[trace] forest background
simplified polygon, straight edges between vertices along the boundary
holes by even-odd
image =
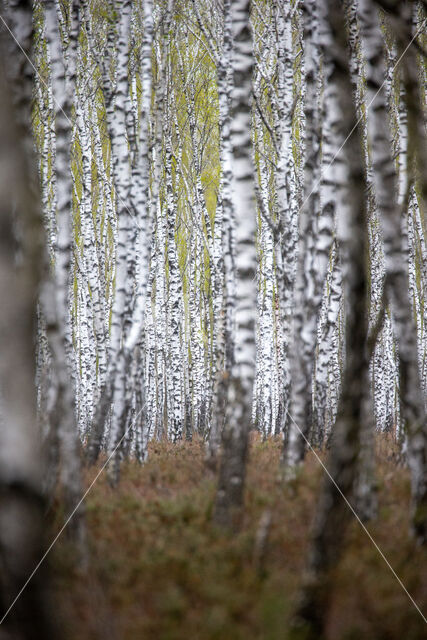
[[[383,546],[384,529],[391,521],[399,546],[415,559],[400,562],[412,589],[390,576],[403,599],[393,633],[408,625],[413,638],[422,637],[427,586],[415,564],[424,562],[427,533],[426,309],[427,263],[425,225],[427,187],[425,3],[415,2],[230,0],[17,2],[10,0],[2,5],[2,192],[1,298],[8,301],[2,316],[0,483],[4,490],[1,543],[4,568],[2,603],[11,637],[33,637],[32,613],[37,609],[41,638],[52,621],[46,610],[48,581],[41,570],[19,594],[42,554],[47,512],[53,527],[70,533],[75,575],[58,558],[58,592],[72,585],[74,595],[63,614],[71,620],[87,595],[84,577],[90,575],[108,621],[118,608],[119,636],[141,632],[181,638],[173,620],[185,618],[194,637],[244,636],[254,624],[253,637],[278,637],[285,627],[306,637],[339,637],[344,632],[391,638],[386,620],[375,628],[375,615],[354,615],[346,628],[338,613],[335,575],[343,554],[354,572],[352,553],[343,551],[345,530],[354,515],[368,537],[364,522],[373,521]],[[129,518],[126,535],[144,539],[139,565],[119,557],[112,564],[125,578],[118,592],[111,574],[106,596],[100,584],[107,561],[98,539],[109,549],[121,526],[109,522],[109,510]],[[156,553],[149,517],[184,535],[180,569],[169,573],[165,538],[158,534],[163,551]],[[284,566],[279,589],[299,593],[294,610],[278,597],[273,558],[289,544],[303,578],[299,583]],[[193,584],[205,553],[211,559],[219,552],[225,575],[206,574],[224,584],[224,591],[212,596]],[[130,623],[126,592],[135,580],[143,585],[137,622]],[[117,487],[124,460],[124,477],[116,493],[100,481],[84,511],[84,500],[105,468],[111,487]],[[300,549],[290,533],[285,511],[293,511],[305,545]],[[162,595],[148,605],[144,574]],[[187,591],[201,598],[201,615],[193,617]],[[318,495],[315,460],[327,473]],[[235,610],[225,602],[236,600],[240,582],[245,596]],[[254,619],[250,611],[255,594],[263,593]],[[389,501],[397,501],[392,516],[380,510]],[[253,436],[248,468],[249,429],[259,433]],[[308,512],[316,513],[309,537]],[[160,621],[162,608],[168,601],[165,625]]]

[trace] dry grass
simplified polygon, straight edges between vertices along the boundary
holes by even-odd
[[[215,475],[204,466],[204,445],[198,440],[176,446],[166,443],[152,443],[149,460],[143,468],[131,462],[123,468],[120,486],[113,491],[102,475],[87,499],[87,515],[90,539],[91,566],[87,573],[74,569],[72,549],[64,537],[58,544],[52,558],[57,616],[69,639],[168,640],[195,640],[284,639],[304,563],[314,506],[323,473],[313,455],[309,454],[304,467],[290,486],[284,487],[279,474],[280,443],[275,440],[263,442],[254,435],[251,446],[247,486],[245,522],[241,532],[227,537],[210,525],[210,516],[215,487]],[[346,552],[334,576],[334,590],[327,635],[330,640],[361,639],[414,640],[426,637],[425,624],[363,531],[355,522],[350,531]],[[409,483],[407,471],[397,464],[397,449],[391,440],[384,437],[378,441],[379,519],[369,525],[369,530],[423,611],[427,612],[427,558],[425,550],[418,549],[407,535],[409,519]],[[266,549],[260,549],[257,534],[267,509],[272,514]],[[97,471],[91,470],[85,479],[88,483]]]

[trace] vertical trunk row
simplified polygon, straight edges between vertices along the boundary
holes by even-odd
[[[390,132],[388,124],[386,96],[382,86],[385,71],[384,67],[382,42],[377,15],[371,4],[367,2],[362,5],[361,19],[363,20],[367,60],[367,77],[368,97],[376,95],[370,116],[370,133],[374,171],[374,181],[378,207],[380,214],[385,248],[386,280],[387,293],[390,299],[399,352],[400,380],[400,389],[403,415],[408,442],[408,460],[412,477],[412,493],[414,513],[413,521],[414,531],[419,539],[425,543],[427,534],[427,426],[425,408],[418,365],[417,340],[417,329],[408,293],[410,288],[408,272],[408,264],[405,258],[406,248],[401,246],[406,237],[402,233],[402,209],[397,205],[398,185],[390,148]]]

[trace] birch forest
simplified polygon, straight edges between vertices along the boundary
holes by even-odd
[[[427,2],[417,0],[0,0],[0,640],[279,640],[421,640],[427,633]]]

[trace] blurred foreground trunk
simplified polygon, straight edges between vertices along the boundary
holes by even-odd
[[[41,447],[41,438],[36,419],[35,354],[34,344],[36,320],[36,310],[43,260],[42,242],[43,233],[36,188],[37,179],[33,157],[33,146],[30,132],[31,98],[31,70],[23,56],[7,57],[10,36],[3,27],[1,35],[0,72],[0,367],[0,622],[0,637],[15,640],[53,638],[45,592],[46,578],[43,566],[35,575],[18,599],[14,601],[43,554],[43,525],[44,503],[42,491],[43,474],[45,470]],[[31,2],[10,3],[8,8],[13,12],[18,30],[16,34],[25,50],[29,51],[32,34]],[[7,73],[4,65],[7,59],[8,63]]]
[[[330,76],[327,81],[335,84],[341,118],[336,127],[336,133],[343,142],[349,132],[353,131],[335,160],[340,177],[338,195],[338,235],[343,257],[343,287],[346,303],[346,316],[345,339],[346,343],[345,368],[342,390],[335,427],[331,439],[331,452],[326,465],[331,477],[325,478],[317,509],[312,542],[306,575],[295,625],[304,629],[303,637],[317,639],[324,637],[329,597],[328,576],[340,558],[346,529],[353,516],[342,494],[351,500],[357,478],[364,394],[368,370],[367,347],[367,268],[368,242],[365,193],[366,189],[365,175],[360,134],[353,97],[347,50],[347,38],[342,3],[338,0],[324,0],[321,9],[324,19],[325,50],[330,57]]]

